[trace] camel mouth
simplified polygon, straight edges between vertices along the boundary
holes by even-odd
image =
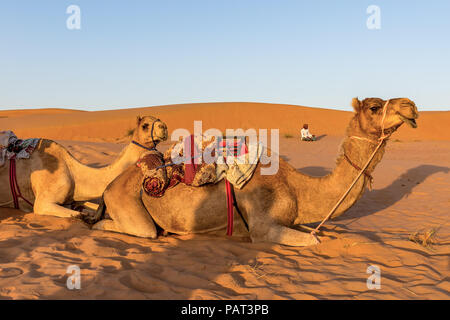
[[[413,128],[417,128],[418,126],[416,121],[415,118],[409,118],[404,116],[399,113],[398,114],[399,116],[403,122],[407,124],[411,127]]]
[[[162,136],[164,137],[157,137],[157,139],[161,142],[165,141],[169,138],[166,136]]]
[[[155,135],[154,140],[154,141],[158,141],[158,143],[165,141],[168,139],[168,135],[167,132],[165,132],[159,135]]]
[[[153,140],[154,143],[157,144],[161,143],[162,142],[167,140],[167,137],[154,137]]]

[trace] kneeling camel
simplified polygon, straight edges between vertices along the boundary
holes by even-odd
[[[259,165],[252,178],[242,190],[236,190],[236,199],[249,226],[249,235],[253,241],[264,241],[293,246],[307,246],[317,243],[317,239],[310,234],[291,228],[292,226],[320,222],[337,202],[351,184],[376,148],[380,137],[391,134],[405,122],[415,128],[418,112],[414,102],[406,98],[397,98],[386,101],[379,98],[368,98],[362,101],[355,98],[352,102],[355,113],[348,126],[335,167],[333,172],[323,177],[312,177],[299,172],[280,158],[279,171],[274,175],[260,175]],[[162,198],[152,198],[141,191],[143,177],[140,169],[135,166],[131,166],[109,185],[104,194],[104,200],[110,219],[101,220],[94,225],[93,229],[114,231],[141,237],[156,238],[157,234],[155,223],[168,232],[177,234],[202,233],[225,229],[227,222],[224,180],[218,184],[195,187],[180,184],[168,190]],[[340,216],[354,204],[362,195],[371,178],[370,174],[381,160],[385,150],[386,140],[384,140],[363,175],[360,176],[347,196],[334,213],[333,218]]]
[[[29,159],[17,160],[17,179],[22,195],[33,204],[33,208],[21,199],[19,203],[20,209],[27,212],[33,210],[35,214],[69,217],[79,215],[78,211],[71,210],[62,205],[79,201],[87,201],[101,197],[107,185],[127,168],[136,162],[147,149],[156,147],[158,143],[167,139],[167,125],[160,120],[149,116],[137,118],[137,126],[134,131],[132,141],[111,165],[98,169],[83,165],[77,160],[61,145],[51,140],[42,139],[38,146]],[[0,168],[0,204],[13,208],[9,179],[9,166],[5,165]]]

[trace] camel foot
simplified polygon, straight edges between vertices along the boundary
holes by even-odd
[[[107,231],[117,232],[121,232],[117,227],[114,221],[113,220],[105,219],[104,219],[92,225],[92,229],[94,230]]]
[[[79,216],[81,212],[69,209],[68,209],[58,204],[54,203],[50,203],[39,200],[41,199],[36,199],[35,203],[34,204],[34,213],[41,215],[46,215],[59,217],[66,218],[75,218]]]
[[[133,236],[145,238],[156,239],[157,237],[156,229],[154,230],[124,230],[124,228],[119,225],[113,220],[107,219],[103,219],[92,226],[92,230],[108,231],[127,234]]]
[[[307,233],[286,227],[278,225],[273,225],[268,228],[267,232],[263,233],[263,236],[259,237],[251,236],[253,242],[257,242],[264,241],[276,243],[289,246],[293,246],[300,247],[316,245],[320,243],[319,237],[310,233]]]

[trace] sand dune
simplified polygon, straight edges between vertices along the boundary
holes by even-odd
[[[9,116],[0,120],[0,129],[8,128],[13,130],[19,135],[25,137],[43,137],[51,139],[90,141],[103,141],[114,142],[124,138],[129,130],[135,127],[136,115],[153,115],[166,122],[170,131],[179,128],[193,129],[194,120],[202,120],[204,130],[211,128],[217,128],[221,130],[228,128],[252,128],[261,129],[279,128],[281,136],[288,135],[298,136],[302,123],[310,123],[311,131],[318,135],[341,136],[344,132],[352,113],[350,112],[286,105],[255,103],[206,103],[202,104],[192,104],[176,105],[94,112],[45,112],[41,114],[35,111],[28,114],[20,113],[16,116],[10,111],[4,114]],[[450,140],[450,111],[442,112],[421,112],[418,129],[404,128],[395,134],[393,138],[406,141],[425,140]]]
[[[0,298],[113,299],[414,299],[450,299],[450,227],[449,222],[450,164],[450,112],[420,114],[418,133],[402,127],[389,144],[383,160],[374,173],[374,190],[366,192],[362,199],[342,217],[326,224],[323,243],[309,248],[295,248],[270,244],[253,244],[245,237],[206,236],[169,236],[151,240],[92,230],[78,220],[24,214],[14,209],[0,209]],[[298,139],[281,137],[280,154],[298,170],[313,175],[324,175],[332,170],[342,134],[351,114],[346,112],[301,107],[252,104],[197,104],[101,112],[37,114],[22,115],[0,120],[0,129],[12,129],[21,135],[56,138],[84,163],[97,166],[111,163],[124,144],[105,142],[123,138],[125,131],[132,127],[136,114],[153,114],[165,120],[170,128],[189,127],[194,119],[203,119],[205,126],[282,128],[282,133],[296,132],[299,123],[308,122],[322,138],[314,143],[302,143]],[[409,240],[410,234],[436,228],[435,245],[425,247]],[[381,268],[381,290],[369,290],[366,285],[367,269],[371,264]],[[68,265],[78,265],[81,269],[81,290],[67,290]]]
[[[27,116],[32,115],[42,115],[63,114],[67,114],[85,112],[85,111],[69,109],[48,108],[44,108],[42,109],[33,109],[11,110],[0,110],[0,118],[10,118]]]

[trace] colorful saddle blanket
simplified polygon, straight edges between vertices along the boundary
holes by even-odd
[[[179,183],[194,186],[219,183],[222,179],[226,179],[240,190],[250,180],[256,168],[263,150],[262,144],[246,145],[245,139],[240,141],[223,139],[216,141],[216,137],[191,136],[173,145],[163,154],[156,152],[147,153],[138,161],[137,166],[141,168],[144,176],[143,187],[146,193],[152,196],[159,197],[163,195],[166,189],[170,188]]]
[[[41,139],[28,139],[24,140],[18,139],[16,135],[11,131],[0,131],[0,166],[3,166],[7,160],[15,158],[16,159],[28,159],[36,148],[40,140]]]

